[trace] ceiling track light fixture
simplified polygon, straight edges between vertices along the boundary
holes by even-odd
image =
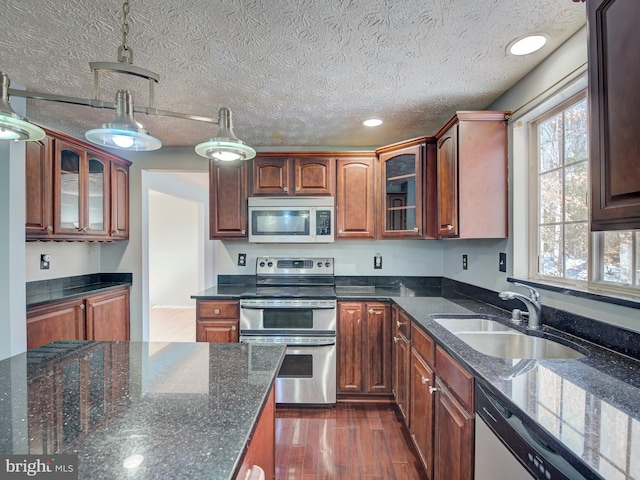
[[[220,107],[218,119],[202,116],[164,110],[154,108],[154,86],[159,80],[159,74],[133,65],[133,50],[127,45],[129,4],[129,0],[125,0],[123,6],[122,43],[118,49],[118,62],[90,62],[90,67],[94,74],[94,97],[89,99],[9,88],[10,82],[8,75],[0,71],[1,88],[0,109],[0,140],[33,141],[43,139],[46,133],[40,128],[14,112],[9,103],[9,96],[19,97],[100,108],[114,109],[116,113],[113,121],[86,132],[85,136],[88,141],[101,146],[132,151],[151,151],[161,148],[162,142],[148,133],[134,118],[134,113],[177,118],[218,125],[219,129],[215,137],[195,147],[196,153],[204,157],[226,161],[248,160],[256,156],[256,151],[237,138],[233,132],[230,108]],[[149,105],[145,107],[135,107],[129,90],[118,90],[115,103],[103,101],[100,97],[100,76],[101,72],[113,72],[147,79],[149,83]]]

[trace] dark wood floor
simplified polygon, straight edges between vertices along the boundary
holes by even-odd
[[[396,480],[422,479],[426,478],[422,468],[393,405],[387,404],[371,404],[363,405],[339,404],[334,408],[277,408],[276,413],[276,480],[363,479]]]

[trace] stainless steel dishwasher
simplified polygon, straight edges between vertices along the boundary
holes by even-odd
[[[582,473],[547,445],[538,439],[537,435],[527,428],[515,414],[501,404],[498,398],[476,383],[475,471],[475,480],[514,480],[601,479],[597,474]]]

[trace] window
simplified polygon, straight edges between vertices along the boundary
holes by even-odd
[[[535,142],[537,217],[535,223],[537,254],[530,269],[540,278],[596,286],[617,286],[638,289],[640,285],[640,231],[625,231],[589,233],[588,129],[588,113],[586,91],[582,91],[540,115],[531,122],[531,136]]]

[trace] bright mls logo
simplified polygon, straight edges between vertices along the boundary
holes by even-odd
[[[0,455],[0,478],[5,479],[36,479],[59,480],[78,480],[78,455]]]

